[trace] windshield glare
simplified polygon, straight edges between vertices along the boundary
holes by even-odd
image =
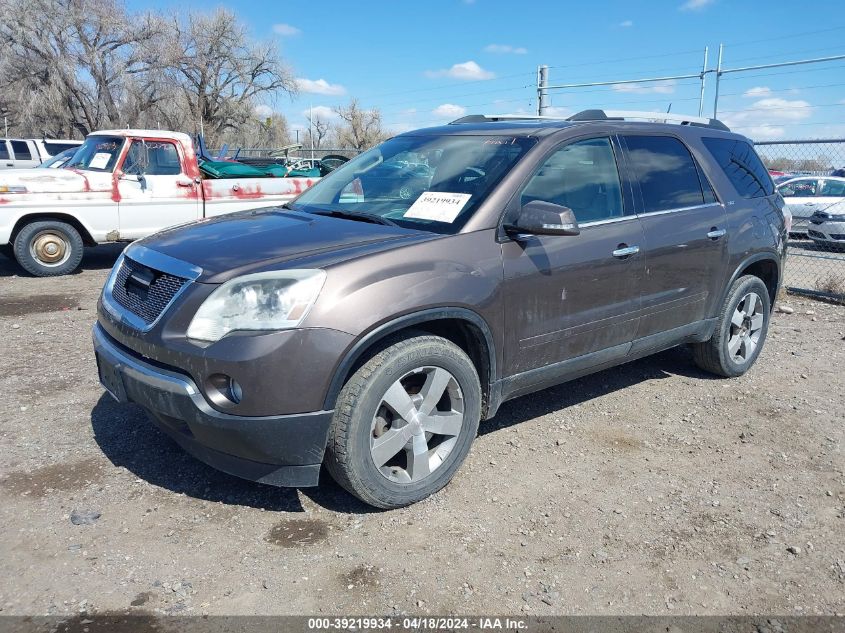
[[[111,136],[89,136],[64,167],[103,172],[111,172],[114,168],[125,140],[123,137]]]
[[[443,233],[455,233],[462,227],[492,190],[536,141],[532,138],[503,136],[448,136],[404,136],[393,138],[355,158],[331,173],[301,195],[289,207],[295,210],[314,213],[340,212],[373,214],[388,219],[401,226]]]

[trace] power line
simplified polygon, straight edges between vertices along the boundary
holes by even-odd
[[[795,33],[786,33],[781,35],[755,40],[749,40],[740,42],[726,43],[725,46],[737,47],[741,47],[763,42],[775,41],[776,40],[781,41],[805,35],[812,35],[820,33],[830,32],[845,29],[845,26],[836,26],[831,28]]]

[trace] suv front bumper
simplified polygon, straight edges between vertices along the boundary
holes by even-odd
[[[211,408],[191,378],[176,371],[146,362],[112,339],[100,325],[96,324],[93,331],[94,346],[101,383],[117,401],[135,403],[146,409],[155,424],[189,453],[201,461],[217,469],[242,478],[272,485],[297,487],[317,485],[333,412],[323,411],[290,415],[251,417],[223,413]]]

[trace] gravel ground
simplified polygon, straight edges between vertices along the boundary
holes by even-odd
[[[90,338],[97,295],[118,250],[104,246],[87,252],[81,274],[55,279],[20,278],[14,264],[0,256],[0,391],[0,522],[1,526],[0,615],[134,612],[144,614],[458,613],[595,614],[843,614],[845,607],[845,481],[843,453],[845,400],[845,308],[789,297],[792,313],[774,315],[768,343],[754,370],[740,379],[716,380],[696,370],[686,349],[676,349],[506,404],[495,419],[483,425],[467,462],[449,487],[425,502],[394,512],[372,512],[327,479],[319,489],[275,489],[222,475],[189,457],[151,425],[138,407],[116,405],[98,385]]]

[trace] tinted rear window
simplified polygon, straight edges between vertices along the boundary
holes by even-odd
[[[662,136],[625,136],[633,171],[639,181],[645,213],[701,205],[705,203],[697,168],[689,151],[683,143],[674,137]]]
[[[55,156],[55,155],[71,148],[77,148],[81,145],[78,143],[66,143],[54,141],[44,141],[44,147],[47,152],[51,156]]]
[[[714,157],[740,195],[744,198],[766,197],[774,192],[774,185],[767,170],[753,148],[748,142],[736,139],[710,138],[702,138],[704,144]]]
[[[0,141],[0,159],[9,159],[10,157],[6,141]]]
[[[32,160],[33,157],[28,145],[25,141],[11,141],[12,149],[16,160]]]

